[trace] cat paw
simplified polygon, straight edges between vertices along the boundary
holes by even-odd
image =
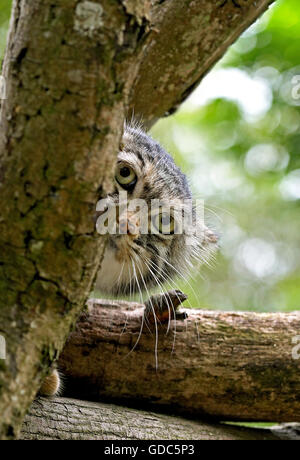
[[[58,395],[61,391],[62,388],[60,375],[59,374],[57,370],[53,370],[50,375],[45,378],[43,383],[39,391],[39,395],[48,397]]]
[[[186,319],[188,316],[186,312],[178,311],[179,306],[187,299],[187,295],[179,290],[174,290],[163,294],[155,295],[150,297],[145,304],[145,316],[146,322],[151,324],[155,324],[155,322],[164,323],[169,322],[171,319],[182,320]]]

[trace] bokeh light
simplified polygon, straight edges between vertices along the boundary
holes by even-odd
[[[205,308],[268,311],[288,311],[300,308],[300,56],[300,4],[298,0],[279,0],[253,25],[246,31],[202,82],[174,116],[160,121],[152,130],[153,135],[174,155],[177,162],[187,174],[196,197],[206,199],[206,220],[221,234],[220,249],[212,267],[204,267],[200,272],[195,271],[190,282],[193,289],[186,283],[180,281],[179,286],[188,293],[192,305]]]

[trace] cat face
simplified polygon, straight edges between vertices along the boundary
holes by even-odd
[[[115,191],[106,198],[105,210],[115,210],[116,232],[110,232],[101,268],[98,274],[96,288],[104,292],[116,295],[147,291],[156,286],[161,287],[166,282],[170,282],[175,276],[185,276],[186,271],[193,265],[193,260],[202,263],[208,260],[216,245],[216,237],[204,224],[203,219],[199,218],[195,208],[192,204],[192,197],[186,177],[175,164],[171,156],[155,141],[137,127],[126,125],[124,132],[121,150],[118,155],[115,173]],[[182,225],[183,215],[189,223],[183,231]],[[122,205],[125,201],[125,195],[128,205],[124,214]]]

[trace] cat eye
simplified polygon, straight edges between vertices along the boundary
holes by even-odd
[[[137,181],[137,176],[134,170],[129,165],[122,163],[121,163],[117,165],[117,167],[115,177],[116,180],[120,186],[121,186],[126,190],[133,189]]]
[[[166,212],[162,210],[159,211],[159,212],[152,217],[152,222],[156,230],[160,233],[166,235],[173,235],[175,232],[175,220],[173,216],[168,212]]]

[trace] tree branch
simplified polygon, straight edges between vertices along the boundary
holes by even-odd
[[[208,423],[133,409],[114,405],[61,398],[49,399],[39,398],[32,406],[24,422],[20,439],[31,440],[158,440],[259,440],[300,439],[295,430],[279,427],[272,429],[255,429],[222,425],[217,423]]]
[[[300,331],[300,312],[288,313],[239,313],[193,310],[187,310],[188,319],[179,321],[172,320],[169,333],[166,325],[160,325],[157,349],[158,366],[156,370],[155,327],[144,323],[143,332],[139,338],[144,310],[141,305],[95,300],[90,300],[88,313],[83,314],[74,331],[69,338],[59,362],[61,369],[67,377],[67,394],[77,397],[98,399],[106,398],[116,401],[161,407],[174,413],[213,417],[219,420],[234,420],[284,422],[300,422],[300,375],[299,370],[300,360],[293,359],[292,350],[294,346],[292,340]]]
[[[158,119],[174,112],[179,106],[191,93],[210,69],[223,55],[231,44],[263,13],[274,0],[246,0],[241,3],[241,8],[237,8],[232,2],[197,0],[189,2],[178,0],[159,1],[151,12],[151,28],[153,37],[145,52],[132,94],[130,105],[131,113],[142,118],[146,126],[151,126]]]

